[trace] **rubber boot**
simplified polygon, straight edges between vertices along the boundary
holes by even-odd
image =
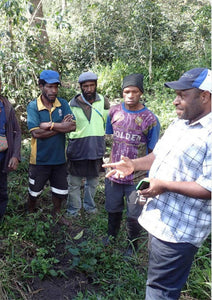
[[[37,198],[33,197],[34,196],[29,195],[27,205],[27,209],[29,212],[30,213],[34,213],[36,210],[36,202]]]
[[[110,244],[113,239],[113,242],[116,238],[120,228],[122,217],[122,212],[118,212],[114,213],[108,213],[108,236],[104,239],[103,240],[103,244],[106,246]]]
[[[60,214],[61,212],[61,208],[63,199],[57,198],[56,196],[52,195],[53,209],[53,215]]]
[[[138,248],[138,238],[140,237],[141,227],[137,220],[138,219],[128,218],[127,219],[126,225],[128,237],[129,243],[128,248],[125,254],[125,256],[131,256],[137,252]]]
[[[56,196],[52,195],[53,209],[52,213],[53,217],[53,219],[54,217],[56,221],[57,220],[60,224],[65,225],[70,227],[71,226],[71,222],[68,220],[62,215],[61,216],[61,211],[62,203],[64,199],[57,198]]]

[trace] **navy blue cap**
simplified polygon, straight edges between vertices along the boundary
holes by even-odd
[[[208,91],[212,94],[212,71],[208,69],[204,68],[195,68],[186,72],[180,77],[178,81],[166,82],[164,85],[175,90],[186,90],[188,89],[197,88],[201,90]]]
[[[53,83],[60,83],[59,73],[55,71],[51,70],[43,70],[40,75],[40,79],[45,81],[46,82],[50,84]]]
[[[90,71],[86,72],[85,72],[80,75],[78,81],[78,83],[82,83],[88,81],[97,81],[98,79],[97,75]]]

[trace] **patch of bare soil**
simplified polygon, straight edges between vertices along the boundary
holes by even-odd
[[[28,282],[28,286],[30,291],[27,300],[70,300],[75,298],[79,292],[83,293],[87,290],[94,290],[94,286],[92,286],[92,279],[85,274],[77,271],[70,268],[70,261],[72,257],[71,253],[65,251],[66,242],[59,244],[56,248],[55,253],[55,257],[60,261],[55,267],[56,270],[61,270],[66,276],[57,277],[48,277],[42,280],[38,277],[33,278],[33,281]],[[69,230],[70,236],[74,237],[83,229],[78,226],[70,226]],[[53,229],[56,235],[61,229],[61,224],[56,224]]]
[[[60,278],[56,277],[55,279],[51,278],[51,279],[40,280],[39,278],[36,278],[32,283],[30,287],[32,291],[30,297],[31,300],[61,300],[74,299],[78,293],[78,292],[82,291],[82,293],[87,289],[89,285],[89,281],[87,277],[81,273],[74,272],[74,271],[70,272],[66,273],[66,274],[68,278],[63,278],[65,277]]]

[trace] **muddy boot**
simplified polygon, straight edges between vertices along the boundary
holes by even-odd
[[[137,220],[132,218],[127,218],[127,222],[126,225],[128,237],[129,243],[128,248],[124,255],[127,256],[132,256],[137,252],[138,248],[138,240],[140,236],[141,228],[141,227]]]
[[[68,226],[71,226],[71,222],[68,220],[62,215],[61,216],[61,211],[62,203],[64,199],[62,199],[58,198],[53,195],[52,198],[53,205],[53,209],[52,214],[54,219],[60,223],[60,224]]]
[[[61,208],[63,199],[58,198],[53,195],[52,197],[53,207],[53,215],[56,215],[61,213]]]
[[[30,195],[29,194],[27,205],[27,209],[29,213],[34,213],[36,210],[36,200],[38,200],[34,197]]]
[[[108,235],[107,237],[103,239],[103,244],[106,246],[110,244],[111,242],[115,240],[119,231],[121,223],[122,217],[122,212],[118,212],[114,213],[108,213]]]

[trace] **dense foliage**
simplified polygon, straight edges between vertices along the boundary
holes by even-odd
[[[211,62],[210,25],[210,2],[193,0],[179,1],[170,0],[166,1],[156,0],[134,0],[130,1],[124,0],[119,1],[111,0],[104,1],[100,0],[50,0],[43,1],[35,0],[1,0],[0,5],[1,18],[0,23],[0,56],[1,64],[0,73],[2,80],[4,93],[17,104],[25,104],[37,94],[36,86],[38,73],[45,68],[54,68],[60,72],[65,86],[69,88],[66,97],[71,97],[76,84],[77,77],[83,70],[92,69],[98,72],[100,79],[100,87],[112,99],[120,95],[120,82],[125,74],[131,72],[142,72],[145,76],[147,84],[153,86],[158,82],[177,78],[179,74],[191,67],[204,66],[209,67]]]
[[[147,105],[159,118],[163,132],[175,115],[172,105],[173,92],[164,88],[164,81],[175,79],[186,70],[193,67],[211,67],[211,45],[210,40],[211,20],[211,7],[209,1],[183,0],[130,0],[83,0],[0,0],[0,75],[2,83],[2,93],[7,96],[15,106],[23,128],[25,128],[26,104],[38,94],[37,77],[43,68],[52,68],[60,72],[62,80],[60,95],[68,100],[76,93],[78,76],[83,71],[92,70],[98,74],[98,89],[112,101],[120,101],[121,93],[121,83],[124,76],[133,72],[142,72],[144,76],[144,99]],[[9,205],[5,220],[0,226],[0,299],[30,299],[32,281],[38,277],[42,279],[67,278],[69,272],[73,271],[90,280],[84,289],[80,288],[75,291],[75,299],[144,299],[145,288],[147,255],[146,246],[146,233],[142,237],[139,255],[129,261],[125,261],[122,254],[126,246],[126,234],[124,227],[115,249],[111,248],[105,250],[100,242],[106,231],[107,219],[104,207],[104,181],[102,180],[97,192],[97,203],[100,213],[93,218],[83,217],[79,220],[73,222],[74,233],[65,227],[57,227],[57,223],[50,215],[51,202],[48,191],[42,195],[38,213],[32,216],[26,214],[25,203],[27,198],[29,149],[26,131],[23,130],[23,138],[22,161],[17,172],[9,175]],[[208,239],[198,253],[188,281],[181,299],[210,299],[210,239]],[[60,265],[64,257],[68,257],[67,271]]]

